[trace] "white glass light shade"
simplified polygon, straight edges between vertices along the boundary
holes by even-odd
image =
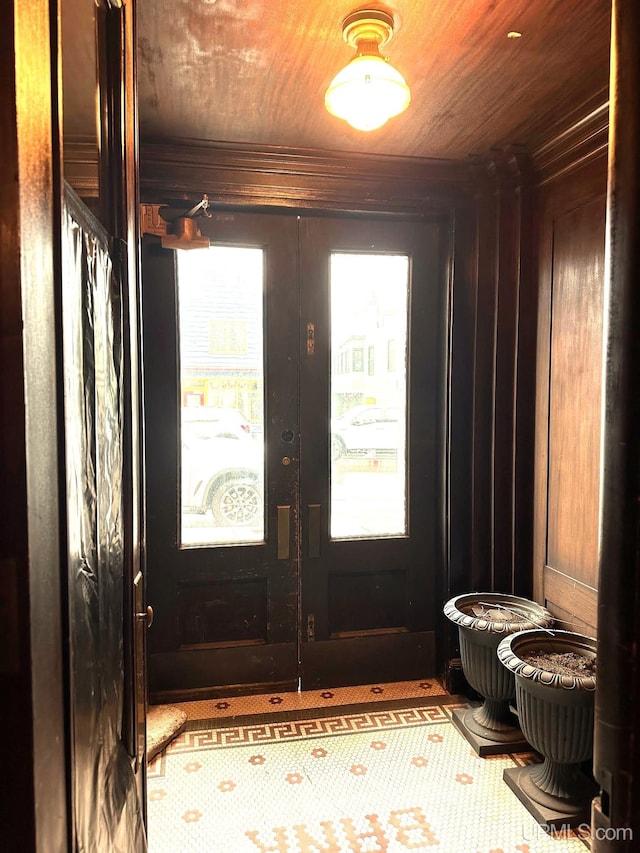
[[[338,73],[329,86],[325,95],[325,106],[330,113],[345,120],[354,128],[366,131],[378,128],[385,124],[388,119],[401,113],[408,107],[411,97],[409,87],[401,74],[381,56],[369,55],[361,55],[356,57]]]

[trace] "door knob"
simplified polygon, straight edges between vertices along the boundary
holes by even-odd
[[[146,622],[146,627],[150,628],[153,623],[154,615],[153,609],[149,604],[145,611],[136,613],[136,617],[140,620]]]

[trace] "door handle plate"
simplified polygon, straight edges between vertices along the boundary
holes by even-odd
[[[321,504],[308,504],[308,558],[320,558],[320,536]]]
[[[290,505],[279,505],[277,508],[277,559],[282,560],[289,560],[290,523]]]

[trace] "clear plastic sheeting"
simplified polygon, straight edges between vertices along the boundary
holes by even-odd
[[[74,849],[83,853],[139,853],[146,850],[145,831],[131,760],[122,738],[124,687],[123,610],[124,593],[123,448],[123,359],[121,285],[114,274],[107,235],[76,196],[66,188],[62,242],[63,288],[62,296],[66,482],[67,486],[71,744]]]

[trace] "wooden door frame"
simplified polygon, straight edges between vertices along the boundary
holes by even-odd
[[[150,602],[159,610],[149,658],[149,683],[151,699],[156,703],[252,692],[296,689],[297,628],[287,632],[288,617],[295,609],[297,542],[292,534],[287,556],[276,556],[277,505],[290,505],[290,517],[297,516],[295,480],[297,476],[297,413],[294,409],[296,397],[287,395],[287,388],[298,383],[297,358],[288,357],[297,340],[297,299],[287,299],[287,287],[296,284],[297,223],[294,215],[257,215],[244,212],[203,221],[200,228],[213,244],[265,246],[265,282],[263,307],[270,324],[264,342],[266,470],[267,535],[264,541],[233,545],[180,546],[179,490],[179,408],[180,392],[177,264],[174,251],[160,248],[158,237],[144,236],[144,338],[151,357],[146,374],[146,409],[152,425],[145,441],[149,467],[149,496],[147,509],[151,534],[147,552],[150,565]],[[220,600],[233,595],[242,581],[246,589],[254,584],[255,603],[266,604],[254,626],[262,625],[258,636],[244,639],[210,635],[207,642],[180,645],[180,627],[192,605],[182,610],[178,602],[182,592],[217,584]],[[294,442],[286,443],[280,434],[286,428],[294,431]],[[281,465],[282,456],[292,457],[290,465]],[[268,669],[270,681],[261,677]]]
[[[636,850],[640,833],[640,786],[637,770],[640,760],[639,716],[640,678],[638,639],[640,632],[640,559],[638,550],[640,474],[640,353],[638,331],[640,324],[640,171],[637,152],[640,145],[640,106],[637,95],[640,78],[640,6],[619,0],[613,0],[611,70],[611,111],[609,138],[605,279],[604,389],[602,459],[598,620],[598,659],[595,717],[594,771],[602,793],[593,801],[592,820],[597,833],[592,846],[594,853]],[[607,831],[630,827],[633,836],[607,841]]]
[[[408,536],[334,540],[329,535],[330,470],[324,470],[328,453],[318,460],[314,451],[302,462],[301,515],[307,519],[308,501],[318,502],[320,537],[316,555],[309,557],[309,530],[301,535],[302,626],[301,651],[303,689],[435,676],[435,637],[440,615],[439,603],[445,566],[446,517],[444,468],[447,454],[446,410],[450,331],[448,325],[450,290],[448,255],[449,223],[446,216],[396,219],[376,218],[362,214],[358,218],[302,216],[300,244],[301,279],[308,281],[302,297],[300,330],[301,389],[312,387],[314,398],[321,397],[320,411],[301,411],[301,432],[307,447],[322,448],[330,404],[331,340],[328,292],[323,289],[329,277],[329,259],[333,251],[367,253],[375,241],[375,251],[401,252],[411,257],[407,310],[407,343],[406,388],[409,417],[407,491],[410,524]],[[346,587],[378,572],[383,577],[397,571],[396,579],[405,573],[406,611],[395,610],[396,628],[340,632],[335,623],[331,626],[331,585],[342,584],[341,597],[357,608],[357,593]],[[305,356],[307,324],[312,319],[316,322],[314,356]],[[423,521],[421,546],[416,548],[416,519]],[[418,459],[430,468],[423,482]],[[352,680],[356,667],[359,680]]]
[[[61,153],[58,120],[57,56],[50,49],[57,41],[57,15],[49,0],[4,3],[0,17],[0,126],[0,151],[4,168],[0,209],[3,239],[0,245],[0,278],[2,282],[1,439],[3,494],[0,545],[3,597],[9,605],[0,671],[10,736],[2,739],[0,762],[13,769],[3,805],[2,847],[26,850],[67,850],[69,845],[68,802],[69,770],[66,753],[65,652],[61,578],[64,550],[62,485],[60,479],[60,409],[55,390],[61,391],[56,339],[60,324]]]
[[[114,262],[122,279],[124,364],[123,374],[124,420],[123,424],[125,485],[124,494],[125,673],[125,718],[123,722],[123,735],[130,753],[135,756],[135,771],[143,770],[138,792],[146,814],[145,783],[145,719],[141,719],[140,708],[146,708],[146,695],[137,702],[132,700],[144,679],[137,672],[146,665],[146,635],[137,630],[134,582],[140,571],[144,577],[144,542],[145,538],[144,497],[145,482],[142,448],[142,354],[139,227],[138,116],[136,90],[136,0],[99,0],[97,15],[98,80],[100,113],[101,155],[99,162],[100,204],[100,219],[114,239]],[[145,600],[144,585],[140,596]]]
[[[144,304],[146,345],[149,352],[155,347],[146,379],[148,390],[146,407],[153,427],[146,444],[149,463],[149,516],[157,530],[149,548],[151,602],[158,612],[150,659],[150,689],[153,702],[179,701],[255,691],[293,688],[282,680],[282,669],[274,668],[280,679],[262,683],[256,670],[247,670],[240,659],[241,649],[231,657],[232,643],[222,636],[205,644],[181,647],[175,632],[176,619],[175,600],[178,588],[200,582],[232,584],[232,574],[238,570],[234,555],[228,555],[226,579],[210,573],[215,555],[200,548],[180,549],[175,499],[171,496],[178,487],[177,456],[170,450],[179,442],[174,408],[180,396],[176,378],[178,351],[175,318],[177,308],[172,253],[160,248],[157,236],[145,237]],[[377,662],[381,642],[403,665],[389,665],[386,681],[409,676],[419,668],[425,677],[435,675],[435,640],[446,555],[445,470],[450,281],[449,269],[450,221],[447,216],[388,218],[368,215],[320,217],[297,214],[304,224],[342,223],[378,233],[383,246],[389,240],[407,250],[413,240],[421,252],[421,268],[439,312],[436,333],[433,339],[434,357],[418,363],[409,372],[417,405],[418,374],[432,376],[429,385],[438,395],[414,421],[422,443],[435,443],[430,499],[425,506],[433,532],[427,558],[433,591],[424,596],[424,609],[430,610],[428,620],[416,605],[411,610],[410,631],[359,638],[341,638],[340,644],[315,642],[306,650],[319,663],[330,647],[338,664],[350,646],[355,646],[361,659],[367,648]],[[262,235],[259,222],[279,221],[280,211],[259,214],[228,209],[200,222],[203,233],[216,243],[252,242],[250,234]],[[285,470],[293,476],[298,463],[296,444],[284,444],[279,430],[293,424],[279,419],[283,413],[274,411],[267,418],[273,429],[269,442],[278,470],[280,457],[291,454],[292,464]],[[270,313],[271,339],[281,340],[294,328],[296,345],[305,352],[307,339],[306,319],[301,326],[299,347],[297,325],[278,326],[288,312],[281,309]],[[428,227],[434,254],[427,257],[418,234]],[[306,440],[319,447],[318,437],[309,438],[318,423],[313,415],[304,430]],[[412,319],[413,342],[420,341],[419,319]],[[289,358],[281,356],[277,376],[287,373]],[[415,601],[418,558],[411,573]],[[379,668],[364,676],[373,680],[383,677]],[[294,224],[297,211],[288,211],[286,219]],[[288,249],[293,270],[297,249]],[[290,613],[299,610],[297,599],[289,604]],[[275,646],[264,645],[263,650],[273,649],[270,660],[275,661]],[[283,269],[275,280],[281,282],[287,277]],[[393,549],[401,546],[392,539],[386,544]],[[370,542],[352,547],[370,548],[376,543]],[[252,656],[256,663],[261,659],[257,649]],[[275,257],[281,256],[281,248],[274,246]],[[418,288],[412,299],[420,304]],[[273,350],[267,358],[273,369]],[[418,472],[412,478],[414,487],[419,480]],[[326,327],[318,315],[319,330]],[[290,301],[284,292],[284,306]],[[299,546],[293,541],[294,554]],[[277,502],[290,500],[283,496]]]
[[[442,426],[447,445],[447,457],[439,474],[448,510],[440,538],[442,575],[437,578],[436,595],[444,602],[450,595],[467,590],[472,577],[471,550],[474,520],[469,488],[473,461],[473,386],[477,309],[476,294],[482,273],[478,259],[481,253],[490,254],[495,241],[478,244],[475,194],[480,166],[462,162],[303,150],[284,151],[270,146],[246,145],[236,146],[196,141],[142,144],[141,193],[144,203],[190,208],[207,192],[212,209],[224,212],[286,209],[290,214],[316,212],[320,215],[360,215],[393,219],[439,219],[442,223],[442,256],[447,258],[448,388]],[[454,634],[442,616],[436,628],[436,671],[448,679],[449,660],[456,655]],[[483,480],[477,491],[482,494],[477,506],[487,499],[490,484]],[[453,456],[448,450],[454,438],[458,446]],[[449,530],[457,531],[451,543]],[[450,334],[455,316],[455,335]]]
[[[68,750],[68,642],[67,637],[64,448],[60,346],[61,314],[61,221],[63,162],[59,62],[59,0],[12,1],[2,6],[0,34],[0,151],[5,168],[0,193],[0,216],[3,238],[0,244],[0,278],[2,285],[0,396],[0,462],[3,474],[2,523],[0,530],[0,597],[3,603],[2,648],[0,671],[4,700],[3,716],[12,736],[4,739],[0,748],[1,765],[13,768],[3,805],[2,846],[29,851],[70,850],[73,836],[70,794],[73,765]],[[129,249],[123,253],[131,282],[137,282],[137,121],[135,113],[134,2],[105,3],[102,7],[125,21],[123,44],[129,57],[125,63],[120,52],[114,66],[119,69],[112,84],[122,114],[126,155],[111,145],[109,163],[124,162],[111,203],[122,211],[114,236]],[[132,505],[128,541],[133,563],[138,557],[142,540],[140,516]],[[130,469],[139,471],[135,427],[130,420]],[[135,305],[137,291],[132,287],[128,300]],[[128,367],[135,378],[138,369],[133,359]],[[136,334],[132,325],[129,330],[132,342]]]

